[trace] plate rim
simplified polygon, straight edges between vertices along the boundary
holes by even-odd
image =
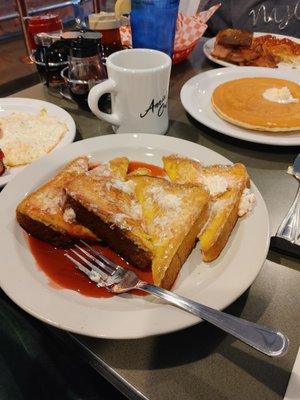
[[[65,114],[68,119],[68,130],[65,134],[56,145],[48,154],[49,154],[59,148],[69,144],[73,142],[75,138],[76,134],[76,125],[74,119],[68,111],[61,107],[49,101],[31,98],[21,97],[14,97],[8,96],[10,97],[6,97],[0,98],[0,109],[2,106],[2,104],[8,103],[12,103],[16,101],[20,103],[30,101],[31,104],[37,103],[37,107],[37,108],[49,106],[54,109],[58,109]],[[30,164],[18,167],[14,167],[18,170],[14,174],[10,174],[2,176],[0,176],[0,188],[4,186],[9,182],[25,168]],[[40,107],[38,107],[38,104],[40,104]]]
[[[192,322],[190,321],[174,329],[164,329],[149,333],[125,335],[124,334],[110,335],[98,333],[96,334],[92,334],[86,329],[81,329],[63,326],[63,324],[47,319],[47,316],[37,314],[28,306],[20,303],[3,283],[2,276],[0,272],[0,282],[3,290],[12,300],[28,313],[45,322],[51,325],[74,333],[87,335],[92,337],[116,339],[132,339],[158,335],[177,331],[194,325],[202,321],[194,317]],[[227,158],[218,153],[199,144],[182,139],[166,136],[139,134],[124,134],[120,135],[112,134],[86,139],[85,142],[89,142],[93,144],[97,141],[99,145],[102,140],[108,141],[112,138],[117,141],[117,138],[121,136],[130,139],[138,137],[142,139],[147,136],[156,140],[159,138],[159,140],[169,142],[170,140],[187,144],[198,149],[204,149],[213,156],[216,156],[223,160],[218,162],[232,163]],[[259,200],[263,210],[266,225],[264,227],[266,234],[263,255],[261,255],[261,260],[254,271],[256,271],[255,276],[252,276],[251,281],[243,285],[242,292],[239,288],[239,293],[236,294],[233,299],[227,300],[220,309],[225,308],[239,297],[248,289],[256,278],[262,267],[265,261],[269,246],[270,236],[270,228],[269,217],[265,202],[257,188],[252,181],[252,187],[259,196]],[[55,153],[57,154],[50,154],[35,162],[34,164],[49,164],[50,159],[59,157],[59,153],[62,155],[65,149],[62,148]],[[0,206],[3,201],[3,197],[9,195],[10,188],[18,183],[13,181],[6,186],[0,196]],[[82,140],[69,145],[70,146],[78,146],[82,147]],[[25,174],[29,174],[30,170],[35,168],[30,166],[29,166]],[[67,160],[61,160],[60,165],[64,164]],[[22,176],[20,174],[17,180],[21,180]],[[165,148],[166,153],[169,151]],[[47,169],[44,173],[47,173]]]
[[[220,130],[219,127],[216,127],[214,121],[207,118],[204,122],[201,118],[201,113],[194,112],[193,107],[188,104],[192,102],[189,99],[191,88],[195,88],[195,84],[199,84],[199,80],[205,79],[208,75],[212,78],[216,75],[235,75],[230,79],[238,79],[240,73],[242,77],[246,72],[253,73],[261,71],[261,73],[265,75],[270,74],[270,75],[275,74],[286,74],[294,75],[299,77],[299,75],[296,71],[292,72],[285,69],[277,70],[270,69],[266,67],[256,67],[246,66],[237,69],[237,65],[230,67],[225,67],[213,69],[198,73],[185,82],[182,87],[180,93],[180,98],[182,105],[188,114],[189,114],[196,120],[214,131],[243,141],[267,145],[290,147],[299,146],[300,144],[300,137],[295,139],[295,142],[289,142],[289,132],[286,137],[277,137],[282,134],[280,132],[276,133],[268,132],[268,136],[265,137],[264,134],[244,128],[236,126],[225,121],[216,115],[224,126],[224,129]],[[233,125],[231,129],[238,128],[244,131],[241,134],[233,132],[232,134],[230,131],[230,126],[227,130],[227,124]],[[293,78],[285,78],[291,80]]]

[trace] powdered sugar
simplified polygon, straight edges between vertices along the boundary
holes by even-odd
[[[240,201],[238,214],[240,218],[241,217],[250,212],[253,208],[256,201],[254,193],[251,192],[249,188],[244,189],[244,190]]]
[[[64,194],[62,190],[58,189],[48,189],[38,194],[36,199],[39,204],[40,202],[40,207],[41,211],[54,215],[55,214],[61,210],[61,207],[64,202]]]
[[[167,193],[163,188],[159,187],[150,187],[147,192],[153,196],[154,201],[156,201],[160,207],[165,208],[176,209],[180,207],[181,207],[182,201],[181,197],[177,195],[171,193]]]
[[[100,176],[104,176],[108,177],[112,175],[112,171],[110,167],[110,165],[107,161],[107,163],[100,164],[100,165],[88,172],[91,175]]]
[[[206,176],[204,175],[199,178],[200,182],[201,183],[206,187],[209,192],[213,197],[218,196],[222,194],[227,191],[228,187],[228,181],[222,176],[216,174],[214,175],[210,175]]]
[[[71,224],[75,222],[76,220],[76,215],[74,210],[70,207],[66,207],[65,211],[64,209],[63,217],[64,221]]]
[[[85,158],[79,158],[76,160],[76,164],[75,162],[71,165],[69,167],[67,171],[71,173],[82,173],[87,171],[88,169],[88,160]]]
[[[106,183],[106,187],[109,191],[112,187],[122,191],[128,194],[132,194],[134,193],[135,183],[132,181],[123,181],[116,179],[112,179]]]

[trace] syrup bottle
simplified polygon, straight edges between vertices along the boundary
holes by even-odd
[[[115,52],[123,49],[121,42],[120,32],[119,29],[121,25],[121,19],[116,16],[112,11],[111,13],[105,12],[101,12],[97,14],[93,14],[89,15],[89,26],[92,31],[96,31],[102,33],[102,46],[104,61],[111,54]]]

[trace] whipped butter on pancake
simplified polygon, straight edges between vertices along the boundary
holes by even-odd
[[[279,132],[300,130],[300,85],[294,82],[288,80],[266,77],[258,77],[254,78],[245,78],[229,81],[220,85],[214,90],[211,100],[214,111],[223,119],[231,123],[245,128],[262,131],[268,131]]]
[[[285,86],[286,87],[278,88],[272,88],[266,89],[263,93],[263,97],[268,100],[273,102],[282,103],[295,103],[299,102],[299,99],[293,97],[289,89]]]

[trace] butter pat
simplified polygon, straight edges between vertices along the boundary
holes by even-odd
[[[280,88],[270,88],[265,90],[262,95],[267,100],[273,102],[284,104],[292,103],[296,103],[299,102],[299,99],[293,97],[287,86]]]

